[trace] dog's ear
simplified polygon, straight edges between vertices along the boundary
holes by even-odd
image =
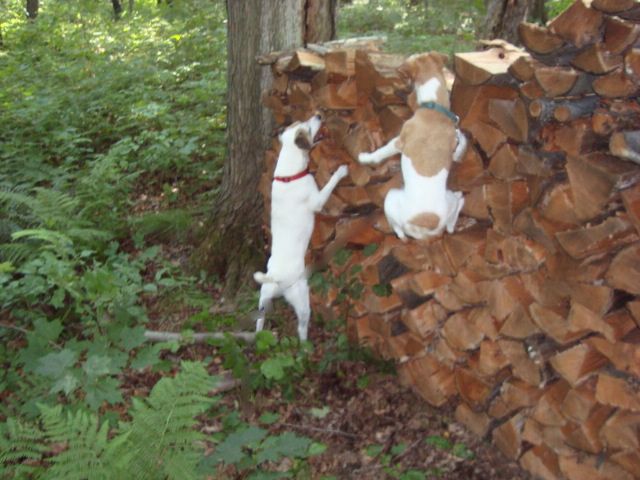
[[[304,129],[299,129],[296,133],[294,142],[300,149],[305,150],[310,150],[312,147],[312,141],[308,132]]]
[[[439,52],[433,51],[429,53],[432,59],[433,58],[441,69],[445,67],[449,61],[449,57],[446,55]]]

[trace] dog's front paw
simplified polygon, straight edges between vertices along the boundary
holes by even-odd
[[[374,162],[373,155],[370,153],[365,152],[361,152],[358,156],[358,161],[361,163],[365,164],[372,163]]]
[[[342,165],[336,170],[336,174],[337,178],[341,180],[343,178],[347,176],[349,172],[348,167],[347,165]]]

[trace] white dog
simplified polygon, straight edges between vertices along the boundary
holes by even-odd
[[[358,158],[361,163],[377,164],[396,154],[401,153],[401,168],[404,184],[403,189],[391,189],[385,198],[384,209],[387,219],[398,237],[404,240],[408,236],[418,239],[423,239],[441,234],[445,227],[449,233],[453,232],[459,213],[465,202],[461,192],[453,192],[447,189],[447,179],[452,160],[458,162],[466,150],[467,142],[466,138],[457,127],[457,117],[449,111],[450,101],[443,74],[444,62],[438,53],[412,55],[400,69],[414,80],[418,106],[412,117],[403,126],[399,136],[393,139],[386,145],[371,153],[361,153]]]
[[[272,237],[271,254],[267,264],[267,273],[255,272],[254,278],[261,286],[259,305],[259,314],[256,325],[257,332],[263,329],[266,312],[270,309],[272,298],[283,296],[294,309],[298,320],[298,335],[301,340],[306,340],[310,315],[309,292],[305,267],[305,255],[314,227],[315,213],[321,210],[339,181],[349,173],[346,165],[341,165],[320,191],[308,170],[309,152],[321,127],[321,117],[317,114],[305,122],[298,122],[288,127],[280,136],[281,148],[274,173],[271,195],[271,233]]]

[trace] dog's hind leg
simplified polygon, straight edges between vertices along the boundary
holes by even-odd
[[[263,330],[266,316],[266,313],[270,311],[272,304],[272,300],[276,297],[278,293],[278,289],[277,284],[273,283],[266,283],[261,286],[259,302],[258,309],[258,316],[256,320],[256,332]]]
[[[308,328],[311,312],[310,308],[309,289],[306,278],[303,278],[290,287],[284,292],[284,296],[288,303],[294,308],[298,321],[298,335],[301,341],[307,340]]]

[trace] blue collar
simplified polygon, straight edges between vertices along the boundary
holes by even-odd
[[[459,117],[455,114],[441,105],[433,101],[429,101],[427,102],[423,102],[419,104],[419,108],[425,108],[434,110],[446,116],[457,126],[459,122]]]

